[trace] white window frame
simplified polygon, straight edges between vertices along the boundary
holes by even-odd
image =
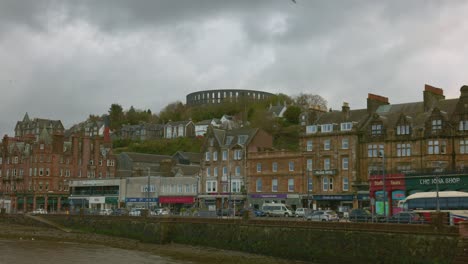
[[[352,123],[353,122],[344,122],[346,123],[341,123],[341,131],[351,131],[353,126]]]
[[[407,124],[400,124],[402,125],[398,125],[396,129],[396,134],[399,135],[409,135],[410,133],[410,126]]]
[[[258,178],[255,183],[256,188],[256,192],[262,192],[263,183],[261,178]]]
[[[342,138],[341,143],[341,148],[344,149],[349,149],[349,138]]]
[[[308,171],[312,171],[313,169],[313,159],[307,159],[306,164],[307,164],[306,166],[306,170]]]
[[[343,180],[343,191],[349,191],[349,179],[348,177],[344,177]]]
[[[272,165],[272,170],[273,172],[277,172],[278,170],[278,163],[277,162],[273,162]]]
[[[460,154],[468,154],[468,139],[463,139],[459,140],[459,146]]]
[[[459,123],[459,131],[468,131],[468,120],[460,120]]]
[[[324,178],[323,176],[322,183],[322,190],[324,191],[328,191],[328,178],[326,175]]]
[[[349,168],[349,157],[342,157],[342,169],[344,170],[348,170]]]
[[[272,192],[277,192],[278,190],[278,179],[272,179]]]
[[[313,151],[313,141],[311,140],[307,140],[307,144],[306,151]]]
[[[321,131],[322,133],[326,133],[333,132],[333,124],[322,124],[321,127]]]
[[[324,170],[329,170],[331,167],[331,162],[330,158],[324,158]]]
[[[261,172],[262,170],[262,164],[261,163],[257,163],[256,170],[257,168],[257,172]]]
[[[291,170],[291,172],[295,170],[295,165],[294,161],[289,161],[288,165],[289,169],[290,172]]]
[[[288,181],[288,192],[294,192],[295,186],[294,178],[289,178]]]
[[[317,125],[308,125],[310,126],[306,126],[306,134],[312,134],[317,133]]]
[[[331,148],[331,140],[329,139],[325,139],[323,142],[324,151],[325,150],[330,150]]]

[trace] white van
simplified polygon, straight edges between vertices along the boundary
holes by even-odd
[[[287,205],[279,203],[266,203],[262,205],[262,211],[264,211],[267,215],[268,216],[281,216],[290,217],[294,215],[292,208]]]

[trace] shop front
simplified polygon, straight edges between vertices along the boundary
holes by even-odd
[[[423,192],[436,191],[438,187],[439,191],[459,191],[468,192],[468,175],[458,174],[435,174],[433,175],[417,175],[407,176],[406,181],[406,195],[410,195],[419,192]]]
[[[160,196],[159,199],[160,206],[164,208],[170,208],[172,212],[180,212],[182,208],[190,208],[194,206],[195,202],[195,197],[193,196]]]
[[[331,194],[329,195],[314,195],[313,198],[313,209],[316,210],[329,210],[327,209],[335,210],[339,212],[349,211],[352,208],[354,196],[350,194],[337,195],[333,195]]]
[[[384,180],[383,175],[375,175],[371,176],[369,180],[370,184],[370,197],[373,202],[371,205],[372,212],[378,215],[383,215],[390,216],[397,213],[402,210],[398,206],[398,202],[406,198],[405,192],[406,188],[405,174],[389,174],[385,176],[385,183]]]
[[[294,210],[297,208],[302,207],[301,195],[297,194],[251,194],[249,197],[249,206],[258,209],[260,209],[264,203],[280,203],[290,205]]]
[[[159,203],[159,198],[155,198],[137,197],[127,197],[129,198],[125,198],[126,207],[129,208],[146,208],[149,204],[150,209],[153,209],[158,207]]]

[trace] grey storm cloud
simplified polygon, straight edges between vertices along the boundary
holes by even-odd
[[[120,103],[126,110],[131,106],[156,112],[169,103],[179,100],[184,102],[186,94],[199,90],[231,88],[260,90],[291,95],[302,93],[320,94],[329,102],[329,107],[338,108],[345,101],[350,103],[351,108],[364,108],[368,92],[388,96],[391,103],[396,103],[422,100],[422,91],[425,83],[443,88],[448,98],[459,97],[459,87],[467,83],[468,49],[465,44],[468,36],[468,3],[464,1],[357,1],[261,0],[220,1],[216,0],[152,0],[142,1],[112,0],[88,1],[2,0],[0,4],[0,85],[1,89],[0,134],[12,134],[16,121],[21,119],[26,111],[32,117],[59,119],[68,127],[87,118],[89,114],[104,114],[112,103]]]

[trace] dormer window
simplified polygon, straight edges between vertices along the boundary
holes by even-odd
[[[348,131],[352,130],[352,122],[347,122],[345,123],[341,123],[341,131]]]
[[[399,135],[409,135],[410,133],[410,126],[405,124],[401,125],[398,125],[396,128],[396,134]]]
[[[373,124],[371,127],[371,134],[374,135],[382,135],[383,133],[383,128],[382,124]]]
[[[459,124],[459,131],[468,131],[468,120],[461,120]]]
[[[306,134],[313,134],[317,132],[317,125],[310,125],[306,127]]]
[[[238,144],[243,144],[245,143],[247,139],[247,135],[239,135],[238,138]]]
[[[442,120],[440,119],[435,119],[437,120],[432,120],[432,131],[438,131],[442,129]]]
[[[226,139],[226,145],[230,145],[233,139],[233,136],[227,136]]]
[[[325,133],[330,132],[334,131],[333,130],[333,124],[325,124],[321,125],[321,132]]]

